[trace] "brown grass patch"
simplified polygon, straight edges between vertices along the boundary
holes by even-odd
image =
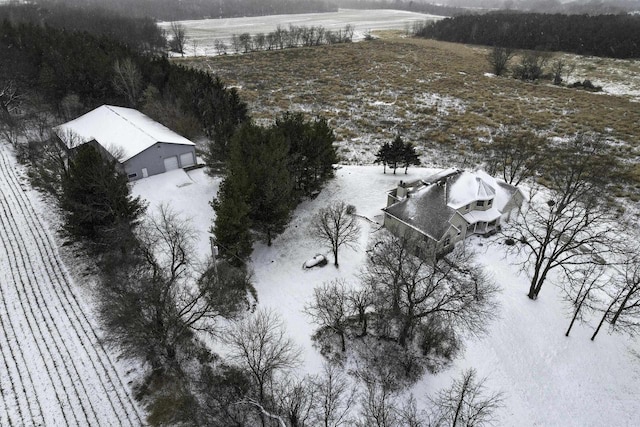
[[[460,153],[468,156],[478,149],[477,140],[487,138],[502,125],[532,130],[551,136],[565,137],[583,131],[602,133],[622,144],[620,154],[637,156],[636,144],[640,136],[640,108],[627,97],[600,94],[554,86],[546,82],[526,83],[507,77],[488,77],[483,75],[490,70],[485,58],[486,48],[403,37],[397,32],[378,33],[380,38],[369,42],[205,58],[177,59],[181,63],[218,74],[229,86],[238,86],[241,98],[249,103],[251,114],[258,119],[271,119],[284,110],[302,111],[311,117],[318,115],[327,118],[335,129],[341,154],[346,161],[371,162],[379,144],[399,133],[406,139],[434,150],[443,145],[460,148]],[[578,63],[574,76],[609,79],[622,83],[625,75],[640,74],[640,65],[632,61],[583,58],[564,54],[565,60]],[[355,138],[360,142],[356,151],[350,146]]]

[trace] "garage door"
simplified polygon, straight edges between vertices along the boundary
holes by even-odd
[[[164,161],[165,171],[169,171],[171,170],[178,169],[178,160],[177,156],[172,156],[174,157],[165,158]]]
[[[192,152],[188,152],[180,155],[180,164],[183,168],[194,164],[193,154]]]

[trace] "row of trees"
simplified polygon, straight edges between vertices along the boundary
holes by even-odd
[[[314,196],[333,174],[333,165],[336,161],[336,153],[333,144],[335,138],[332,130],[324,119],[319,118],[308,122],[301,113],[285,113],[267,128],[248,123],[239,128],[231,140],[225,178],[212,205],[217,214],[213,231],[223,257],[232,262],[243,262],[250,255],[253,239],[252,230],[270,246],[273,237],[282,231],[288,222],[292,211],[302,198]]]
[[[385,142],[376,153],[374,163],[382,163],[384,167],[383,172],[386,173],[386,167],[389,166],[395,175],[397,167],[404,167],[406,175],[409,166],[413,165],[418,166],[421,164],[419,157],[412,143],[404,141],[400,135],[397,135],[391,143]]]
[[[530,277],[529,298],[537,300],[544,285],[553,276],[555,282],[560,284],[570,309],[571,320],[566,332],[568,336],[577,319],[582,320],[590,313],[599,312],[601,317],[591,339],[595,339],[605,322],[614,330],[635,333],[640,329],[640,300],[639,261],[635,244],[620,237],[629,234],[623,211],[617,206],[613,197],[616,187],[627,185],[627,167],[618,161],[609,144],[597,135],[580,134],[566,141],[551,143],[544,138],[529,132],[502,131],[494,136],[486,151],[488,173],[501,176],[508,183],[517,185],[526,180],[530,182],[529,200],[518,220],[503,225],[503,235],[513,244],[509,250],[525,256],[520,266]]]
[[[234,34],[231,39],[230,46],[228,46],[221,40],[215,40],[215,47],[219,54],[226,54],[230,48],[235,53],[246,53],[254,51],[273,50],[298,47],[301,46],[316,46],[327,44],[349,43],[353,41],[354,27],[349,24],[343,29],[335,31],[328,30],[321,26],[295,26],[290,24],[288,28],[284,28],[279,25],[274,31],[267,33],[258,33],[254,35],[247,33],[243,33],[239,35]]]
[[[215,1],[183,0],[177,3],[171,0],[116,0],[105,2],[98,0],[47,0],[47,3],[52,3],[57,7],[61,5],[69,5],[79,8],[89,9],[103,8],[112,10],[123,15],[139,17],[150,17],[156,20],[168,21],[213,18],[224,18],[318,12],[329,12],[338,11],[335,2],[324,0],[275,0],[267,2],[259,0],[219,0]]]
[[[580,54],[619,58],[635,58],[640,56],[640,17],[633,15],[575,15],[498,12],[478,15],[462,15],[429,23],[419,28],[416,35],[446,41],[494,46],[500,46],[514,49],[560,51]]]
[[[75,32],[86,32],[99,37],[105,37],[118,42],[136,51],[153,52],[159,53],[165,49],[165,40],[162,32],[158,27],[153,19],[148,16],[133,17],[128,13],[119,13],[96,6],[89,10],[78,7],[71,7],[65,3],[52,4],[53,2],[48,1],[39,3],[35,2],[0,5],[0,22],[7,20],[13,25],[26,24],[40,25],[45,24],[54,28],[63,28],[68,31]]]

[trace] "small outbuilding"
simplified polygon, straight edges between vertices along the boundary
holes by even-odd
[[[93,144],[99,151],[117,160],[130,180],[135,180],[196,164],[195,144],[182,136],[134,109],[107,105],[103,105],[75,119],[54,128],[54,133],[69,151],[85,143]]]
[[[520,211],[525,196],[517,187],[496,179],[481,171],[471,172],[454,169],[447,169],[424,179],[409,183],[401,181],[398,187],[388,192],[387,206],[384,210],[384,226],[395,235],[412,239],[416,246],[416,251],[422,253],[440,255],[451,251],[456,243],[473,234],[485,235],[495,233],[502,221],[508,221]]]

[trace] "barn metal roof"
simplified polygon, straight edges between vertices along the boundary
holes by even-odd
[[[117,157],[119,161],[123,162],[133,157],[159,142],[165,143],[187,145],[195,145],[194,143],[138,111],[134,109],[107,105],[103,105],[73,120],[54,128],[55,134],[70,148],[94,140],[110,152],[119,154]]]

